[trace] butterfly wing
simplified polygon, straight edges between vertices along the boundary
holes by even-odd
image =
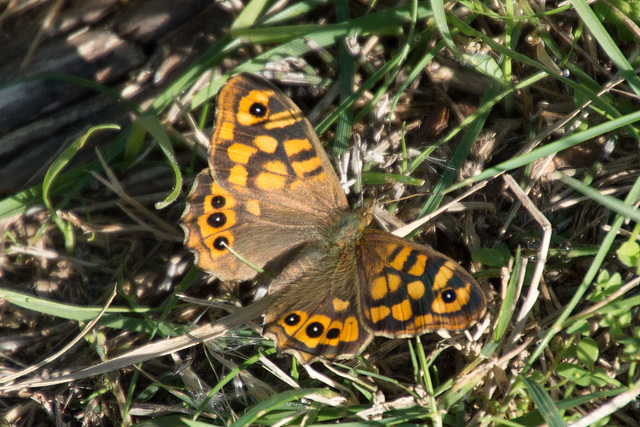
[[[303,215],[298,215],[295,209],[287,209],[230,192],[214,182],[208,170],[199,173],[187,200],[187,206],[182,218],[181,224],[185,232],[185,244],[194,254],[197,266],[222,280],[235,281],[248,280],[257,276],[256,270],[240,260],[236,254],[255,266],[262,268],[270,261],[284,253],[294,249],[305,241],[314,238],[312,223],[316,220]],[[278,217],[290,220],[277,221]],[[228,247],[236,253],[229,252]]]
[[[356,261],[354,251],[340,250],[334,254],[324,255],[322,251],[312,247],[290,266],[277,280],[284,278],[293,270],[296,274],[291,274],[286,284],[273,284],[274,288],[284,288],[274,304],[266,311],[264,325],[264,336],[274,340],[277,350],[295,355],[302,363],[309,363],[318,358],[331,360],[337,358],[348,358],[359,354],[368,344],[373,336],[363,325],[359,318],[357,306],[358,302],[356,283]]]
[[[359,248],[358,280],[359,284],[361,314],[368,328],[376,335],[391,337],[408,337],[440,329],[459,331],[469,328],[483,315],[486,309],[486,301],[483,292],[472,276],[457,263],[439,252],[384,232],[372,230],[367,231]]]
[[[220,91],[217,100],[217,113],[209,153],[210,170],[200,173],[187,200],[187,206],[181,222],[186,234],[185,245],[194,252],[198,266],[223,280],[249,280],[257,275],[255,270],[238,259],[228,248],[255,266],[262,268],[269,262],[306,242],[318,239],[318,230],[338,212],[347,208],[346,199],[325,152],[310,124],[291,100],[283,93],[264,79],[244,73],[232,77]]]
[[[224,189],[259,200],[291,208],[311,215],[337,209],[348,209],[346,198],[324,149],[311,125],[299,109],[284,93],[267,81],[255,75],[243,73],[232,77],[218,95],[218,119],[213,134],[213,143],[210,147],[209,159],[214,178]]]

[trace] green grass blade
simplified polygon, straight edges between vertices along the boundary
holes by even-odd
[[[53,162],[45,174],[42,186],[42,199],[52,218],[64,236],[67,253],[72,253],[75,241],[73,227],[61,218],[60,218],[52,204],[50,198],[50,190],[55,179],[62,170],[85,145],[89,138],[93,133],[101,130],[112,129],[118,130],[120,127],[114,124],[109,124],[91,127],[84,135],[76,140],[59,155]]]
[[[603,50],[609,57],[618,69],[621,74],[632,88],[637,96],[640,96],[640,79],[637,75],[633,67],[620,50],[617,43],[613,39],[585,0],[571,0],[571,3],[578,14],[582,19],[585,25],[600,45]]]
[[[623,115],[616,106],[600,93],[601,87],[587,75],[583,73],[584,80],[576,81],[563,77],[541,63],[502,45],[498,43],[459,19],[452,15],[449,18],[461,32],[471,37],[475,37],[479,38],[493,49],[498,52],[522,63],[536,68],[553,78],[572,88],[576,92],[576,96],[590,100],[593,107],[599,108],[611,118],[617,118]],[[638,135],[637,129],[634,128],[629,131],[635,136]],[[590,83],[596,85],[597,89],[589,86]],[[577,73],[579,69],[575,66],[576,70]],[[570,68],[573,74],[574,70]]]
[[[4,288],[0,288],[0,297],[14,305],[40,313],[64,319],[80,322],[89,322],[95,319],[102,310],[102,307],[87,307],[58,302],[41,298]],[[97,325],[109,327],[115,329],[151,334],[156,328],[165,336],[175,336],[186,332],[187,327],[183,325],[160,322],[156,325],[151,325],[148,321],[126,316],[121,313],[146,313],[155,309],[136,309],[112,307],[101,317]]]
[[[80,138],[75,141],[60,154],[52,163],[45,175],[42,186],[42,197],[45,205],[55,217],[55,214],[49,197],[51,188],[55,179],[61,171],[84,146],[91,135],[95,132],[108,129],[117,130],[121,128],[118,125],[112,124],[93,126]]]
[[[545,421],[550,427],[564,427],[566,424],[559,412],[558,408],[548,394],[540,384],[526,377],[521,377],[531,397]]]
[[[355,29],[351,29],[340,41],[338,48],[339,77],[340,98],[342,102],[346,100],[352,95],[353,90],[355,67],[355,61],[353,56],[347,46],[347,41],[351,38],[355,37],[357,33]],[[353,105],[349,104],[346,108],[344,108],[338,118],[333,147],[334,154],[343,154],[348,150],[350,139],[353,120]],[[349,22],[349,6],[347,1],[343,0],[336,0],[335,5],[338,22]]]
[[[495,166],[486,169],[481,173],[473,177],[464,180],[450,187],[445,193],[449,192],[473,183],[481,181],[488,178],[497,176],[502,173],[511,170],[524,166],[536,160],[561,151],[589,140],[606,133],[640,121],[640,111],[638,111],[601,124],[588,129],[588,130],[570,135],[520,156],[503,162]]]
[[[521,248],[518,247],[513,264],[513,268],[511,272],[504,299],[501,305],[497,323],[493,335],[493,340],[496,342],[500,341],[510,324],[514,313],[515,308],[514,301],[518,277],[520,273],[521,263]]]
[[[454,42],[453,37],[449,28],[448,22],[443,0],[430,0],[430,2],[436,24],[444,42],[451,51],[457,55],[461,55],[461,54]]]
[[[311,50],[307,40],[321,47],[333,45],[351,29],[357,30],[359,34],[366,34],[372,31],[378,31],[382,28],[397,26],[411,21],[412,17],[410,7],[406,6],[387,10],[351,20],[346,23],[341,23],[322,26],[316,26],[317,30],[307,34],[303,38],[299,36],[288,42],[271,49],[242,64],[213,82],[210,86],[196,94],[188,108],[194,109],[210,99],[224,83],[229,76],[239,72],[257,72],[263,69],[266,62],[291,56],[295,57],[302,56]],[[261,33],[269,31],[270,35],[264,39],[265,43],[283,31],[288,31],[288,27],[277,27],[275,28],[262,28],[237,31],[237,36],[245,38],[250,37],[260,37]],[[347,104],[343,101],[337,109],[341,111],[357,100],[367,88],[359,91],[349,98]],[[417,19],[424,19],[431,15],[431,10],[424,5],[419,5],[416,15]],[[332,120],[323,120],[324,126],[316,125],[316,130],[323,133],[338,116],[334,115]],[[391,67],[386,64],[382,68],[388,71]],[[382,76],[378,76],[374,82],[380,80]]]
[[[410,176],[405,175],[388,173],[380,172],[364,172],[362,175],[362,180],[363,184],[368,185],[380,185],[400,183],[409,185],[420,186],[424,185],[425,181],[421,179],[414,178]]]
[[[275,409],[282,407],[292,401],[300,399],[312,394],[317,394],[324,397],[329,397],[334,394],[332,391],[324,389],[296,389],[283,392],[271,398],[257,404],[247,410],[236,422],[231,425],[234,427],[242,427],[255,425],[256,421],[265,414]]]
[[[319,6],[329,3],[329,0],[304,0],[302,1],[298,1],[294,3],[289,7],[267,18],[263,22],[264,25],[271,25],[278,24],[302,17]]]
[[[464,135],[459,145],[442,175],[441,179],[437,183],[433,190],[434,195],[427,200],[420,213],[420,217],[436,209],[440,204],[444,196],[444,190],[450,186],[456,178],[461,167],[468,157],[470,151],[473,144],[482,130],[489,114],[491,110],[486,110],[471,123]],[[493,104],[492,100],[498,92],[498,85],[491,85],[488,89],[480,103],[481,106],[487,103]]]
[[[564,183],[593,200],[599,204],[625,217],[630,218],[636,222],[640,222],[640,212],[633,206],[627,205],[617,198],[607,195],[602,194],[597,190],[561,172],[557,172],[553,175]]]
[[[157,140],[160,147],[168,160],[171,167],[173,169],[176,180],[174,188],[166,198],[164,201],[155,203],[156,209],[162,209],[177,199],[182,188],[182,175],[170,141],[164,128],[160,122],[155,116],[149,115],[142,115],[136,119],[136,123],[147,131],[151,136]]]
[[[572,312],[581,300],[598,273],[616,238],[619,230],[625,220],[625,216],[619,215],[612,221],[611,227],[602,241],[601,245],[582,281],[569,302],[535,349],[530,356],[523,371],[523,375],[527,373],[532,367],[534,363],[546,348],[553,337],[562,330],[566,321]],[[637,179],[629,193],[625,199],[625,204],[631,205],[637,201],[640,195],[640,179]]]
[[[413,172],[424,162],[435,147],[443,144],[453,139],[457,134],[463,130],[479,117],[491,110],[493,107],[505,97],[518,90],[529,86],[545,78],[547,75],[541,72],[531,76],[520,83],[496,95],[491,99],[486,99],[484,103],[481,104],[475,112],[467,117],[446,136],[432,145],[432,146],[425,150],[411,162],[410,171]]]
[[[264,9],[269,0],[251,0],[242,10],[238,16],[234,21],[230,29],[230,33],[233,34],[236,30],[249,28],[254,25],[254,24]]]

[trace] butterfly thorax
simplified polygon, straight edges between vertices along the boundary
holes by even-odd
[[[337,214],[336,218],[329,225],[326,230],[324,242],[328,249],[343,248],[353,247],[363,236],[365,230],[371,221],[371,215],[369,209],[360,209],[353,211],[343,211]]]

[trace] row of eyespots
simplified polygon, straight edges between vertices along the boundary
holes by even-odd
[[[207,217],[207,223],[213,228],[220,228],[224,226],[227,222],[227,217],[224,213],[220,212],[215,212]],[[218,195],[211,198],[210,204],[213,209],[217,210],[222,209],[226,205],[227,201],[225,197],[221,195]],[[219,251],[223,251],[228,246],[229,242],[228,238],[224,236],[219,236],[214,240],[213,245],[214,248]]]
[[[307,326],[306,333],[309,338],[317,338],[321,336],[324,331],[324,325],[319,322],[312,322]],[[297,313],[290,313],[285,317],[284,322],[289,326],[296,326],[300,321],[300,315]],[[340,335],[340,329],[336,328],[332,328],[327,331],[327,338],[331,340],[338,338]]]
[[[307,336],[311,338],[316,338],[321,337],[323,333],[325,328],[320,322],[311,322],[307,327],[305,331]],[[301,318],[299,314],[295,313],[291,313],[285,317],[284,322],[289,326],[296,326],[300,322]],[[326,334],[326,338],[331,339],[337,339],[340,335],[340,329],[336,328],[330,328]]]

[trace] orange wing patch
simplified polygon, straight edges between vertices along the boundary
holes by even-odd
[[[359,330],[359,323],[355,317],[351,316],[346,319],[342,331],[340,335],[340,341],[347,343],[357,342],[360,337]]]
[[[390,308],[386,306],[382,305],[384,306],[371,307],[369,310],[372,322],[377,323],[387,318],[391,312]]]
[[[255,185],[260,189],[267,191],[272,190],[278,190],[283,189],[286,185],[286,177],[284,176],[266,172],[261,172],[258,176],[255,181]]]
[[[375,300],[380,300],[386,297],[388,293],[388,287],[386,278],[384,276],[378,277],[374,279],[371,285],[370,293],[371,297]]]
[[[288,157],[290,158],[301,152],[305,151],[309,151],[313,149],[312,145],[308,139],[291,139],[284,141],[283,146],[284,144],[285,151]]]
[[[229,122],[225,122],[220,125],[217,135],[218,138],[225,140],[233,140],[234,138],[234,133],[235,125]]]
[[[350,306],[350,302],[336,297],[332,300],[333,307],[336,312],[340,312],[345,310]]]
[[[249,163],[250,158],[258,151],[255,147],[253,147],[238,143],[234,143],[227,150],[229,158],[232,162],[245,165]]]
[[[407,246],[401,248],[401,250],[389,262],[390,267],[398,271],[402,271],[402,270],[407,259],[411,252],[411,248]]]
[[[265,129],[269,130],[288,127],[302,120],[302,117],[294,111],[284,111],[277,113],[273,114],[269,117],[269,121],[265,125]]]
[[[391,312],[394,319],[403,322],[405,322],[413,317],[413,312],[411,306],[410,300],[405,300],[400,303],[393,305]]]
[[[240,187],[245,187],[247,183],[248,173],[247,169],[243,166],[236,164],[231,170],[229,174],[228,181],[232,184],[234,184]]]
[[[271,154],[275,152],[278,146],[278,140],[268,135],[261,135],[254,138],[254,142],[257,148],[266,153]]]
[[[303,178],[307,175],[311,175],[317,170],[322,170],[322,164],[319,158],[315,157],[310,159],[301,161],[295,161],[291,163],[292,167],[299,178]]]
[[[422,298],[425,292],[425,285],[420,281],[413,281],[407,285],[407,291],[410,297],[415,300],[418,300]]]

